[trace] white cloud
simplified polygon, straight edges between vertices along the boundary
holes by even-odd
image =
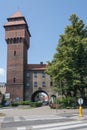
[[[5,72],[6,71],[2,68],[0,68],[0,76],[4,76]]]

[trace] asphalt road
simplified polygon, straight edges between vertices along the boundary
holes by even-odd
[[[32,120],[27,120],[23,117],[20,117],[20,121],[14,120],[13,118],[15,117],[8,117],[4,119],[6,120],[3,120],[2,124],[1,122],[0,130],[50,130],[48,129],[53,130],[74,130],[72,129],[77,130],[87,130],[87,121],[85,120],[80,120],[69,118],[65,117],[67,118],[62,117],[61,119],[59,116],[56,118],[48,118],[50,119],[46,118],[48,119],[45,118],[45,119],[41,117],[41,120],[39,116],[39,120],[38,118],[34,118],[34,120],[30,119]]]
[[[50,130],[74,130],[87,130],[87,109],[83,110],[83,117],[79,117],[79,111],[78,109],[72,110],[65,110],[67,109],[60,110],[50,109],[49,106],[45,106],[38,108],[29,109],[28,107],[24,106],[25,107],[10,108],[0,109],[0,113],[1,113],[5,116],[0,117],[0,130]]]

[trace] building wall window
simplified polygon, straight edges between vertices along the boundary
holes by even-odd
[[[46,73],[42,72],[42,77],[45,78],[45,74]]]
[[[34,72],[34,78],[37,78],[37,72]]]
[[[28,71],[26,74],[26,77],[30,77],[30,73]]]
[[[28,83],[26,83],[26,87],[29,87],[31,85]]]
[[[42,87],[46,87],[46,84],[43,80],[42,85]]]
[[[38,84],[35,80],[34,85],[35,88],[36,86],[37,88]]]

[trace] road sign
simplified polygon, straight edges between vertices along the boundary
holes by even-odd
[[[5,93],[5,99],[10,99],[10,93]]]
[[[83,99],[81,98],[78,99],[78,104],[81,105],[83,104]]]

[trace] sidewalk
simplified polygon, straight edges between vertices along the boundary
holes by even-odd
[[[35,118],[39,117],[41,118],[45,118],[50,117],[48,118],[63,117],[61,118],[65,117],[70,119],[74,119],[78,120],[85,119],[87,120],[87,109],[83,109],[83,117],[80,117],[79,114],[79,110],[77,109],[59,109],[55,110],[57,109],[52,109],[48,106],[46,106],[35,108],[30,108],[27,106],[19,106],[21,107],[17,107],[13,108],[14,107],[6,108],[2,108],[0,109],[0,113],[4,115],[2,116],[0,116],[1,117],[21,117],[25,116],[29,118]]]
[[[0,113],[6,114],[4,115],[8,117],[9,116],[25,116],[38,115],[36,116],[41,115],[61,115],[66,114],[67,116],[67,114],[71,115],[72,114],[79,115],[79,110],[77,109],[52,109],[48,106],[46,106],[35,108],[31,108],[24,106],[25,107],[21,106],[23,107],[9,108],[2,108],[0,109]],[[87,116],[87,109],[83,109],[83,115],[86,116]]]

